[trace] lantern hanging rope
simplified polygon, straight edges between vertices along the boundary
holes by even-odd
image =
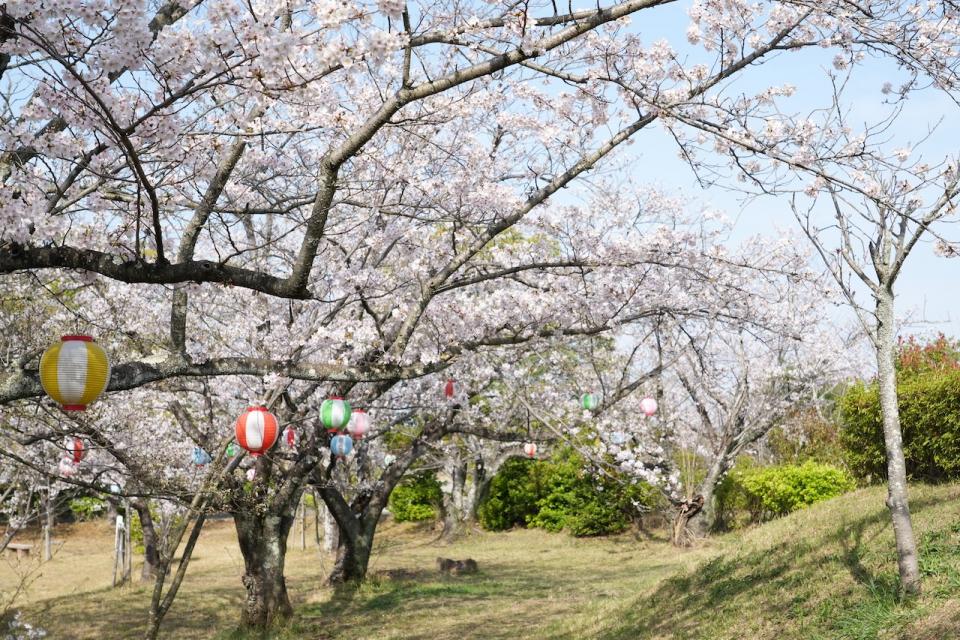
[[[328,432],[338,432],[348,424],[351,414],[351,408],[349,402],[340,397],[332,397],[323,401],[321,405],[320,414],[321,421]]]
[[[279,433],[277,420],[265,407],[257,406],[250,408],[238,418],[235,428],[237,443],[254,457],[259,456],[272,447],[278,438]]]
[[[98,398],[106,388],[110,377],[110,366],[106,353],[90,336],[78,335],[66,335],[61,337],[61,341],[49,347],[43,354],[40,361],[40,380],[44,391],[66,411],[81,411]]]

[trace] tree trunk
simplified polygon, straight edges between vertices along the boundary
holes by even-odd
[[[893,290],[882,286],[877,296],[877,358],[879,391],[885,444],[887,457],[888,491],[887,505],[890,510],[897,548],[899,573],[902,592],[911,595],[918,594],[921,589],[917,549],[909,510],[907,480],[899,415],[896,381],[895,355],[894,298]]]
[[[323,550],[327,552],[332,552],[340,546],[339,526],[331,512],[321,500],[317,500],[318,508],[323,508]]]
[[[364,527],[360,526],[354,536],[341,531],[340,544],[338,551],[336,563],[328,579],[328,583],[335,586],[344,585],[357,585],[365,579],[368,567],[376,525],[376,518],[371,525]]]
[[[141,580],[151,580],[155,578],[159,564],[158,541],[155,527],[152,518],[147,500],[138,499],[131,502],[138,515],[142,531],[144,551],[143,565],[141,572]]]
[[[697,537],[705,537],[712,531],[716,523],[716,488],[719,483],[726,468],[726,450],[711,466],[699,489],[699,496],[702,500],[702,505],[698,512],[691,515],[692,524],[691,529]],[[695,520],[692,516],[698,516]]]
[[[671,540],[673,545],[679,547],[689,546],[693,537],[689,529],[689,523],[700,512],[704,505],[704,497],[699,495],[690,500],[684,500],[677,505],[677,512],[673,521]]]
[[[52,558],[52,537],[56,519],[56,515],[55,502],[48,483],[46,492],[45,509],[45,523],[43,529],[43,544],[44,548],[43,552],[45,561],[50,561]]]
[[[247,594],[241,621],[242,626],[258,629],[266,629],[277,621],[285,619],[292,615],[292,608],[286,588],[284,570],[287,538],[294,521],[294,516],[272,514],[258,515],[235,513],[234,520],[240,547],[245,563],[245,572],[242,578]]]
[[[482,458],[478,456],[474,461],[467,498],[467,512],[466,516],[467,522],[475,524],[478,519],[478,511],[481,500],[485,498],[489,487],[486,477],[484,462]]]
[[[454,538],[460,533],[462,524],[466,515],[465,503],[466,475],[467,471],[465,462],[458,455],[451,459],[447,467],[448,482],[444,483],[442,500],[443,520],[443,527],[442,536],[446,541]]]

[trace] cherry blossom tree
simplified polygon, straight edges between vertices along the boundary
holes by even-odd
[[[245,563],[244,624],[262,628],[290,613],[283,575],[285,537],[304,486],[315,484],[343,530],[345,578],[362,579],[379,515],[392,487],[415,459],[454,429],[475,428],[482,417],[468,404],[413,416],[418,431],[398,459],[347,501],[345,482],[357,479],[325,450],[326,435],[310,421],[325,394],[346,395],[370,406],[384,401],[387,423],[400,425],[408,394],[472,358],[529,345],[552,347],[659,316],[722,316],[737,299],[738,268],[717,252],[703,251],[701,234],[664,223],[676,201],[625,186],[628,166],[620,151],[653,123],[662,123],[692,160],[701,134],[722,152],[743,149],[777,162],[760,183],[776,184],[776,170],[803,168],[834,185],[844,176],[816,168],[842,150],[834,137],[818,138],[805,121],[757,135],[757,122],[794,91],[790,86],[740,89],[734,81],[761,66],[797,68],[779,53],[842,48],[854,68],[863,52],[889,56],[917,75],[951,87],[956,22],[949,4],[907,10],[895,1],[876,2],[865,12],[841,2],[691,3],[688,37],[698,48],[696,59],[684,60],[665,39],[647,44],[629,20],[667,9],[667,0],[632,0],[560,10],[555,4],[324,2],[198,0],[149,6],[124,0],[80,0],[68,6],[15,0],[0,8],[0,75],[6,83],[0,115],[0,267],[4,289],[3,317],[21,328],[4,339],[14,354],[0,377],[0,404],[22,410],[42,395],[35,364],[39,353],[64,326],[96,332],[115,359],[107,399],[76,427],[95,442],[107,464],[156,486],[126,492],[180,502],[193,524],[172,537],[193,547],[207,509],[226,508],[233,514]],[[171,472],[195,444],[215,449],[237,413],[252,399],[264,399],[284,423],[309,425],[297,452],[218,462],[202,480]],[[187,568],[181,563],[165,596],[162,579],[172,565],[161,560],[150,625],[155,632]],[[134,412],[148,416],[161,455],[134,444]],[[562,398],[542,384],[538,406],[553,406]],[[646,379],[642,371],[620,388],[624,399]]]

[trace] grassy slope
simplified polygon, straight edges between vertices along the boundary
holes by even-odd
[[[631,536],[582,540],[536,531],[473,535],[451,546],[436,545],[428,532],[405,526],[385,526],[373,568],[373,579],[351,598],[338,597],[320,585],[332,559],[310,547],[302,552],[292,538],[287,574],[298,615],[289,631],[270,637],[355,639],[568,638],[639,639],[653,638],[718,639],[960,638],[960,571],[960,486],[916,487],[912,490],[915,522],[922,541],[926,592],[917,602],[901,603],[896,600],[895,557],[881,488],[862,490],[736,536],[722,536],[699,550],[678,552],[665,544]],[[20,601],[28,619],[50,630],[50,637],[106,640],[137,637],[148,595],[144,588],[117,590],[97,588],[110,582],[110,531],[101,526],[83,525],[64,537],[67,542],[54,561],[46,565]],[[230,638],[243,594],[239,579],[242,564],[229,523],[215,523],[203,536],[183,591],[164,625],[169,638]],[[437,556],[478,559],[482,571],[477,576],[439,578],[433,568]],[[0,562],[0,589],[8,590],[16,580],[11,566]]]
[[[611,605],[601,623],[582,627],[579,631],[602,639],[651,638],[785,640],[904,638],[937,640],[960,637],[960,506],[960,486],[912,487],[911,505],[919,538],[925,593],[916,601],[902,602],[897,599],[896,555],[882,488],[863,489],[752,530],[738,540],[730,536],[719,542],[724,551],[689,571],[665,580],[652,592]]]

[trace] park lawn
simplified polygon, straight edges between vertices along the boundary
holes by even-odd
[[[314,638],[515,638],[539,634],[558,621],[605,600],[648,589],[659,580],[705,556],[710,550],[678,551],[656,537],[632,533],[603,539],[578,539],[537,530],[519,530],[503,533],[474,532],[451,545],[440,543],[430,527],[385,522],[377,536],[377,550],[371,562],[369,583],[351,598],[338,597],[321,583],[333,565],[333,556],[318,551],[311,526],[307,532],[307,550],[301,550],[298,530],[291,533],[287,563],[288,586],[298,616],[289,630],[269,637]],[[59,526],[55,537],[66,541],[50,563],[18,562],[8,556],[0,565],[0,589],[7,592],[16,587],[22,574],[29,573],[29,584],[16,601],[26,620],[47,630],[51,638],[112,640],[140,637],[151,585],[136,584],[131,588],[111,589],[113,532],[105,522]],[[232,638],[242,602],[242,562],[231,521],[214,521],[206,525],[179,596],[163,624],[164,638]],[[442,577],[436,572],[436,556],[477,559],[481,572],[476,576]]]
[[[915,523],[921,542],[921,566],[925,575],[925,593],[912,602],[900,602],[896,596],[895,558],[882,487],[861,490],[738,534],[721,535],[695,550],[677,551],[657,538],[632,534],[600,539],[578,539],[537,530],[471,534],[452,545],[439,544],[433,532],[421,526],[385,524],[367,584],[349,598],[321,586],[333,560],[311,545],[300,551],[298,532],[291,537],[286,573],[297,615],[288,629],[270,634],[270,638],[392,639],[528,638],[677,639],[843,639],[892,638],[940,639],[960,636],[960,485],[918,486],[911,489]],[[144,587],[110,590],[112,532],[101,523],[86,523],[58,533],[66,542],[53,561],[41,567],[18,601],[26,619],[47,629],[51,638],[96,638],[102,640],[138,637],[149,595]],[[244,638],[233,633],[243,593],[239,578],[242,565],[230,522],[213,522],[205,532],[181,594],[164,624],[165,638]],[[474,557],[481,567],[478,575],[443,578],[436,573],[434,562],[437,555],[456,558]],[[0,588],[7,591],[17,582],[10,558],[0,565]]]

